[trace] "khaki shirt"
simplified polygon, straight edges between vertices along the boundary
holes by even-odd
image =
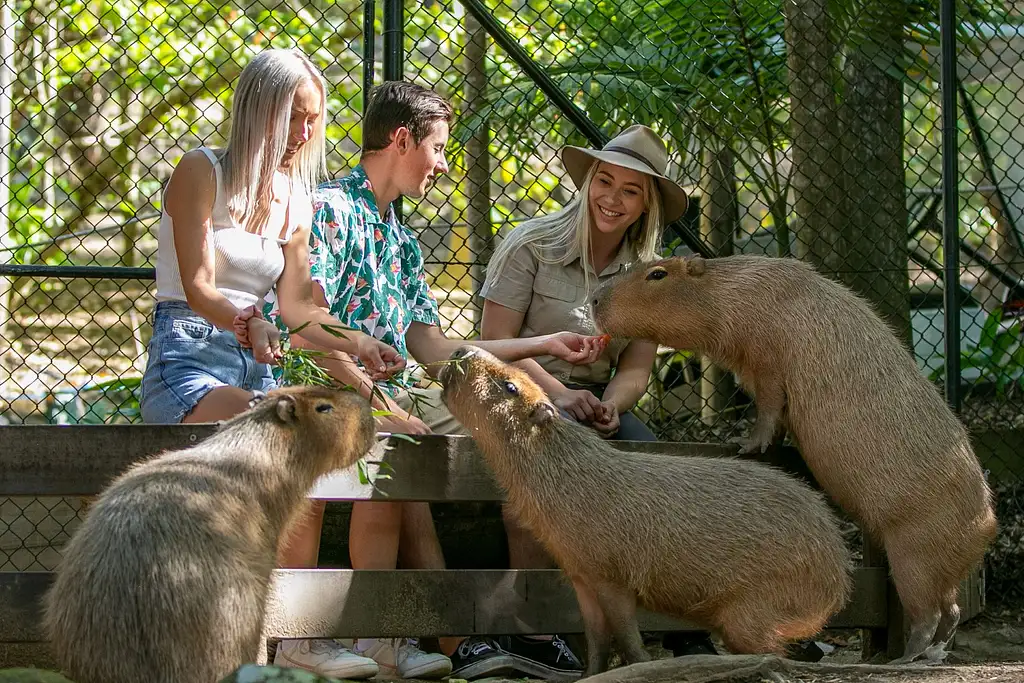
[[[631,248],[624,241],[614,259],[599,275],[595,275],[591,265],[585,265],[590,271],[589,290],[585,290],[583,264],[580,258],[553,264],[539,262],[529,247],[522,247],[510,255],[505,267],[497,281],[489,271],[481,293],[481,297],[526,314],[518,337],[529,337],[567,331],[588,335],[596,334],[595,324],[590,314],[589,303],[594,292],[600,284],[631,265],[635,258]],[[550,356],[539,356],[534,359],[549,373],[563,383],[586,384],[607,384],[622,352],[629,343],[628,339],[613,339],[599,358],[591,365],[574,365]]]

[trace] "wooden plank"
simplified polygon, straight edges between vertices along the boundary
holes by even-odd
[[[26,425],[0,426],[0,496],[41,495],[94,496],[131,463],[166,449],[187,446],[210,436],[216,425],[133,425]],[[393,479],[377,480],[377,490],[359,483],[355,466],[325,476],[314,487],[309,496],[326,500],[355,500],[378,499],[433,502],[500,501],[504,498],[470,436],[430,435],[417,437],[418,443],[385,435],[367,457],[385,461],[394,469]],[[617,449],[668,456],[732,457],[737,453],[734,444],[611,441]],[[787,470],[814,482],[797,451],[791,448],[777,448],[756,458]]]
[[[961,582],[960,590],[958,596],[958,605],[961,611],[960,623],[964,623],[982,613],[985,607],[985,576],[984,565],[981,564],[969,574],[967,578]]]
[[[904,628],[903,609],[896,590],[889,575],[889,567],[884,550],[864,534],[862,552],[862,562],[865,567],[885,574],[887,603],[884,611],[888,615],[884,624],[862,630],[861,660],[868,661],[880,654],[884,654],[890,660],[901,656],[904,646]]]
[[[307,637],[380,637],[508,634],[581,633],[582,627],[574,592],[559,570],[316,570],[275,570],[275,586],[269,604],[266,634],[270,638]],[[47,572],[0,573],[0,642],[24,643],[41,641],[39,602],[54,576]],[[878,627],[885,625],[886,584],[884,571],[872,567],[854,570],[855,587],[849,605],[829,622],[828,628]],[[645,611],[640,614],[640,626],[644,631],[687,630],[694,627],[690,624]]]

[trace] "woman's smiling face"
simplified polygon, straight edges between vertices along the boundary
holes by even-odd
[[[599,166],[591,182],[589,194],[589,207],[593,225],[598,231],[608,234],[624,233],[627,228],[638,220],[645,208],[645,202],[643,189],[645,180],[643,173],[605,162],[598,162]]]

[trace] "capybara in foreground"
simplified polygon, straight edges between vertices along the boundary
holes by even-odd
[[[847,601],[851,587],[849,555],[835,518],[822,495],[803,482],[765,464],[735,459],[660,456],[619,451],[587,427],[560,416],[543,391],[523,372],[468,344],[457,349],[440,372],[443,402],[471,434],[507,496],[507,506],[518,521],[543,544],[574,586],[586,632],[588,658],[585,676],[606,670],[613,635],[628,662],[647,661],[636,619],[636,605],[691,621],[720,633],[729,649],[737,653],[781,653],[785,641],[814,635]]]
[[[745,255],[708,259],[675,257],[648,263],[603,284],[595,293],[592,305],[596,326],[610,335],[649,340],[678,349],[698,352],[733,373],[755,402],[757,417],[743,452],[763,451],[781,428],[787,428],[819,485],[885,549],[895,585],[910,622],[910,635],[899,664],[924,656],[939,662],[960,618],[956,602],[960,583],[979,562],[997,530],[990,492],[966,432],[937,390],[919,371],[911,354],[863,298],[799,260]]]
[[[261,639],[265,606],[280,536],[319,476],[350,465],[373,446],[375,428],[369,404],[354,392],[303,386],[273,390],[243,413],[223,423],[213,435],[191,447],[163,453],[131,467],[104,490],[66,546],[55,582],[45,598],[45,628],[60,667],[77,683],[214,683],[257,655]]]

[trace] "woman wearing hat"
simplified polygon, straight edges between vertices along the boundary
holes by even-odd
[[[560,152],[564,167],[580,191],[561,211],[528,220],[510,232],[491,257],[481,294],[483,298],[482,339],[524,337],[565,330],[591,335],[597,333],[588,306],[598,284],[637,263],[656,258],[665,225],[684,215],[688,201],[684,189],[664,175],[668,158],[666,144],[648,126],[632,125],[598,151],[569,145]],[[656,353],[656,344],[635,340],[613,340],[594,364],[576,367],[547,356],[516,362],[534,378],[563,412],[609,439],[655,441],[657,436],[631,411],[646,390]],[[552,565],[541,547],[512,517],[505,515],[511,568],[541,568]],[[708,633],[667,633],[663,644],[676,655],[717,653]],[[526,643],[512,643],[521,650],[527,649]]]
[[[598,151],[568,145],[561,151],[562,163],[580,191],[561,211],[526,221],[508,234],[490,260],[483,290],[482,339],[494,339],[531,336],[565,330],[588,334],[597,333],[587,305],[597,285],[637,262],[656,258],[664,227],[686,211],[687,197],[683,189],[664,175],[668,158],[666,144],[648,126],[632,125]],[[645,391],[656,354],[656,344],[634,340],[613,340],[595,363],[578,367],[544,356],[518,363],[541,385],[561,410],[609,439],[656,440],[655,435],[631,411]]]

